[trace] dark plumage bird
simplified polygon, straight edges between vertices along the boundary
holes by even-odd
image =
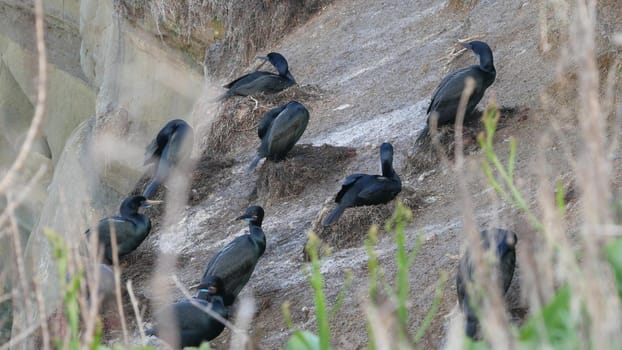
[[[254,169],[259,161],[264,158],[274,161],[279,161],[285,159],[286,154],[291,150],[302,135],[306,129],[309,119],[309,113],[305,106],[296,101],[292,101],[282,106],[271,109],[262,117],[258,127],[258,135],[262,142],[257,151],[257,155],[248,168],[250,170]]]
[[[498,269],[499,285],[505,295],[510,285],[514,272],[516,259],[515,246],[517,242],[517,237],[515,233],[507,230],[495,228],[497,229],[485,230],[481,232],[482,248],[486,250],[490,249],[494,249],[497,259],[495,268]],[[459,303],[465,314],[466,318],[466,325],[465,332],[469,337],[474,338],[477,330],[477,326],[479,322],[477,316],[477,303],[471,299],[467,289],[467,283],[473,282],[473,265],[472,258],[468,250],[461,260],[456,279],[457,291]]]
[[[224,329],[225,325],[200,308],[196,306],[189,300],[184,300],[168,306],[166,310],[161,312],[174,318],[177,332],[176,336],[177,344],[175,348],[194,347],[199,347],[202,342],[206,341],[210,341],[220,335]],[[224,319],[228,319],[228,312],[223,302],[222,296],[225,292],[223,283],[221,279],[210,275],[199,287],[199,295],[192,300],[202,306],[210,309]],[[163,340],[169,344],[174,345],[172,339],[166,339],[166,332],[159,332],[159,326],[155,326],[145,332],[149,335],[164,336]]]
[[[479,59],[479,65],[474,65],[457,70],[452,72],[445,77],[435,91],[427,111],[428,117],[426,126],[419,136],[420,138],[428,134],[431,121],[431,117],[437,116],[437,126],[455,123],[459,103],[461,96],[466,85],[466,79],[469,77],[474,79],[475,83],[474,89],[468,100],[465,115],[465,119],[472,114],[476,106],[482,98],[487,88],[494,82],[496,75],[496,71],[493,62],[493,55],[491,49],[485,42],[477,41],[467,42],[462,45],[473,52]]]
[[[168,122],[160,131],[152,142],[146,148],[144,166],[152,163],[156,163],[156,172],[154,177],[143,192],[143,196],[150,199],[156,192],[161,184],[167,180],[173,168],[189,158],[192,151],[193,139],[193,128],[181,119],[176,119]]]
[[[224,99],[228,97],[236,95],[243,96],[255,95],[260,93],[269,94],[280,92],[297,83],[289,70],[288,62],[280,53],[272,52],[265,57],[262,56],[257,58],[270,62],[277,70],[278,74],[264,71],[256,71],[240,77],[223,87],[230,89],[219,99]]]
[[[394,199],[401,190],[401,180],[393,168],[393,146],[389,143],[383,143],[380,148],[380,157],[382,169],[382,175],[353,174],[347,177],[344,181],[341,189],[336,196],[335,201],[338,205],[323,221],[323,226],[329,226],[336,222],[343,213],[346,208],[360,206],[384,204]]]
[[[93,233],[97,235],[99,244],[104,248],[104,257],[107,263],[111,264],[113,260],[112,256],[111,233],[113,229],[116,234],[118,253],[119,258],[135,250],[149,234],[151,227],[150,219],[146,215],[139,213],[139,209],[148,207],[153,204],[158,204],[162,202],[149,200],[142,196],[130,196],[123,201],[120,207],[120,215],[101,219],[94,230],[88,229],[85,233],[90,240]]]
[[[258,261],[265,251],[266,245],[266,239],[263,231],[261,227],[264,214],[264,210],[259,206],[249,206],[243,215],[237,218],[237,220],[243,219],[249,222],[249,228],[250,234],[245,234],[236,238],[220,250],[208,263],[202,279],[202,283],[210,276],[215,276],[219,277],[223,280],[225,293],[223,295],[224,304],[227,306],[232,305],[238,294],[246,284],[250,278]]]

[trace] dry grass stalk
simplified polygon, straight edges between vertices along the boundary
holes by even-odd
[[[123,310],[123,305],[121,292],[120,288],[121,284],[120,271],[118,255],[118,249],[115,229],[115,225],[110,225],[111,235],[112,260],[113,264],[113,268],[115,283],[115,292],[117,304],[118,312],[121,321],[123,336],[124,343],[125,345],[129,344],[128,334],[125,317]]]
[[[577,99],[580,130],[585,147],[579,156],[581,166],[576,169],[578,182],[582,190],[582,244],[585,249],[585,257],[581,263],[585,278],[576,291],[584,302],[591,317],[589,328],[590,337],[595,348],[604,348],[620,341],[620,334],[619,299],[607,297],[616,294],[610,283],[605,283],[608,279],[607,261],[603,261],[594,227],[611,222],[611,212],[609,205],[611,199],[610,186],[611,168],[606,156],[606,144],[605,123],[606,117],[602,113],[599,94],[599,73],[596,60],[595,35],[594,31],[595,19],[595,1],[578,1],[569,31],[571,39],[569,43],[571,55],[580,67],[577,72],[579,94]]]
[[[44,37],[44,18],[42,0],[34,0],[35,24],[35,30],[38,68],[37,75],[37,94],[34,115],[24,141],[18,155],[6,174],[0,181],[0,194],[5,193],[7,189],[13,185],[14,179],[22,169],[29,154],[36,138],[39,134],[45,120],[45,112],[47,96],[47,58],[46,47]]]
[[[138,326],[139,335],[143,343],[145,343],[146,339],[144,327],[142,318],[140,312],[138,302],[134,293],[131,279],[126,284],[126,288],[130,297],[131,302],[134,313],[136,320],[137,328]]]
[[[46,88],[47,82],[47,58],[46,47],[44,37],[44,18],[42,0],[34,0],[35,27],[35,35],[38,67],[37,74],[38,80],[36,85],[37,93],[34,115],[24,141],[16,158],[7,172],[0,181],[0,195],[7,195],[7,200],[10,196],[8,190],[15,186],[14,182],[23,168],[33,146],[35,139],[39,134],[45,119],[45,113],[47,94]],[[13,254],[17,264],[19,284],[23,291],[22,297],[24,305],[22,312],[27,312],[30,308],[30,296],[24,268],[23,257],[19,235],[15,218],[14,209],[7,208],[3,214],[9,213],[12,234],[10,238],[13,242],[14,249]],[[46,336],[50,335],[46,328],[41,321],[40,323],[29,327],[21,333],[11,338],[10,342],[5,345],[12,346],[36,329],[41,327],[43,332]],[[38,305],[38,310],[45,310],[44,305]],[[8,200],[7,207],[11,205],[10,200]],[[40,303],[39,297],[35,302]],[[44,171],[39,170],[38,175]]]
[[[166,207],[165,215],[160,230],[162,239],[170,234],[170,230],[173,225],[179,221],[179,216],[183,213],[187,200],[187,194],[189,189],[191,169],[195,166],[188,160],[174,169],[167,182]],[[161,305],[165,305],[170,303],[172,299],[172,291],[168,277],[175,274],[175,266],[176,254],[159,254],[153,276],[152,281],[152,289],[158,291],[154,297],[154,303]],[[162,339],[169,339],[173,344],[177,343],[179,335],[174,327],[164,327],[160,328]],[[175,324],[174,316],[170,311],[165,308],[158,316],[157,324]]]

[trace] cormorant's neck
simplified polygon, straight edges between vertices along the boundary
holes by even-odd
[[[249,222],[249,230],[251,235],[257,234],[264,235],[261,227],[261,223],[259,223],[252,221],[254,222]]]
[[[262,254],[265,249],[266,245],[266,239],[265,235],[261,226],[251,222],[249,225],[250,237],[253,242],[258,246]]]
[[[124,217],[130,218],[132,217],[136,217],[141,215],[138,211],[130,209],[131,208],[121,208],[120,213],[121,216]]]
[[[291,81],[291,82],[296,83],[296,81],[293,76],[289,71],[288,69],[285,73],[286,74],[282,74],[281,76],[286,78]]]
[[[141,213],[137,212],[131,212],[127,215],[123,215],[121,216],[138,225],[143,223],[145,224],[150,225],[150,221],[148,217],[145,215]]]
[[[480,57],[480,68],[485,71],[491,73],[495,74],[496,72],[493,61],[493,58],[492,53],[486,52],[488,53],[481,54]]]
[[[392,177],[395,172],[392,166],[392,162],[387,160],[382,162],[382,175],[385,177]]]
[[[205,300],[209,300],[211,299],[211,295],[208,289],[205,289],[201,288],[200,290],[199,288],[196,298],[199,299]]]

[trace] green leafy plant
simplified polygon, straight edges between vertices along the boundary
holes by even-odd
[[[314,300],[316,317],[319,336],[305,330],[295,330],[286,345],[286,349],[291,350],[300,349],[315,350],[317,349],[326,350],[330,349],[330,333],[329,322],[336,314],[343,301],[344,297],[352,282],[352,275],[350,271],[346,271],[346,278],[344,286],[340,292],[334,305],[329,312],[323,288],[324,286],[324,279],[321,273],[321,264],[319,256],[320,245],[321,241],[313,232],[311,232],[305,249],[311,261],[309,275],[309,280],[314,292]],[[289,304],[285,303],[282,307],[282,311],[286,323],[290,329],[295,329],[290,317]]]
[[[526,349],[532,349],[547,343],[555,349],[577,349],[579,344],[570,312],[571,289],[567,286],[558,290],[553,299],[537,313],[531,316],[520,329],[519,334],[519,343],[521,348]]]
[[[58,271],[65,316],[69,332],[68,340],[55,339],[51,340],[55,348],[77,350],[85,348],[88,344],[81,338],[81,332],[80,325],[81,321],[80,298],[81,286],[86,282],[84,278],[83,269],[75,264],[72,267],[69,257],[69,249],[64,239],[53,231],[49,230],[45,230],[44,232],[52,247],[54,260]],[[93,339],[90,345],[90,350],[119,350],[123,349],[142,350],[156,350],[150,346],[143,346],[129,347],[116,344],[111,347],[108,347],[101,344],[102,336],[102,328],[99,326],[95,328]],[[200,349],[205,350],[209,349],[209,344],[204,344]]]
[[[60,287],[63,294],[63,301],[65,313],[69,328],[69,337],[68,344],[65,344],[59,339],[54,340],[55,347],[59,349],[66,349],[76,350],[81,349],[79,329],[80,318],[79,299],[80,286],[82,282],[82,277],[81,269],[72,274],[69,274],[69,266],[68,249],[65,241],[58,235],[50,230],[45,230],[44,233],[52,245],[53,253],[59,275]]]
[[[516,139],[510,137],[509,146],[509,153],[507,165],[504,165],[497,155],[494,146],[494,137],[500,116],[497,106],[492,102],[486,109],[483,114],[482,120],[485,130],[478,135],[477,139],[485,155],[482,165],[489,182],[498,194],[506,201],[523,211],[527,216],[533,226],[541,232],[543,229],[543,225],[530,208],[514,182],[517,144]],[[494,174],[498,174],[499,180],[497,178]]]
[[[398,201],[394,212],[390,219],[385,223],[385,231],[394,233],[396,245],[396,264],[397,268],[394,288],[386,281],[384,272],[380,266],[374,247],[377,242],[378,227],[371,227],[365,244],[368,256],[369,282],[369,291],[370,299],[375,302],[378,292],[378,284],[381,283],[385,292],[396,305],[396,316],[398,327],[399,343],[413,345],[420,341],[431,324],[438,311],[446,281],[445,273],[441,273],[439,284],[435,292],[434,300],[420,327],[412,337],[408,332],[409,324],[408,306],[410,298],[410,285],[409,271],[415,261],[417,253],[423,242],[423,235],[418,236],[414,246],[410,252],[408,250],[406,232],[406,228],[412,220],[412,213],[402,202]],[[369,348],[374,349],[374,334],[371,324],[371,320],[368,320]]]
[[[615,277],[618,293],[621,299],[622,297],[622,238],[619,238],[609,243],[608,243],[605,249],[607,259],[612,269]]]

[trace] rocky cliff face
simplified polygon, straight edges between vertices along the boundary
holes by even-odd
[[[49,228],[71,240],[80,239],[86,228],[101,216],[115,213],[118,205],[142,174],[142,150],[146,141],[172,116],[189,118],[193,105],[201,86],[201,74],[197,67],[186,64],[179,58],[180,54],[162,47],[153,36],[127,23],[126,19],[115,10],[112,1],[59,1],[46,3],[47,45],[50,51],[47,117],[46,125],[32,156],[48,164],[46,176],[35,185],[34,196],[24,206],[30,210],[22,217],[24,231],[31,232],[26,249],[26,258],[35,274],[39,274],[46,289],[46,298],[56,301],[55,275],[48,243],[42,233],[45,228]],[[33,40],[33,19],[29,7],[20,2],[2,3],[2,42],[2,67],[4,84],[0,85],[3,111],[2,130],[6,132],[2,141],[12,146],[2,148],[5,166],[15,153],[32,115],[35,92],[35,56]],[[32,161],[33,168],[42,163]]]
[[[280,348],[289,334],[282,324],[280,304],[291,300],[295,327],[314,329],[312,296],[302,271],[302,250],[308,230],[329,204],[343,177],[351,172],[377,172],[377,145],[390,140],[396,148],[395,163],[405,185],[423,203],[407,233],[411,248],[421,230],[427,237],[412,273],[412,329],[420,325],[434,296],[439,270],[453,272],[462,240],[461,224],[462,207],[451,167],[441,163],[422,173],[409,174],[406,152],[412,150],[414,138],[425,122],[425,110],[432,91],[447,71],[476,62],[470,55],[445,56],[456,39],[481,35],[493,47],[498,76],[486,99],[493,97],[502,105],[532,110],[508,121],[498,136],[501,145],[511,136],[520,139],[516,170],[530,199],[536,196],[532,156],[537,153],[540,133],[553,133],[547,117],[571,102],[555,82],[560,50],[557,23],[551,15],[548,33],[553,49],[544,52],[538,43],[540,6],[535,2],[495,1],[468,2],[468,6],[453,8],[454,2],[394,0],[384,2],[343,0],[327,6],[325,1],[236,1],[232,2],[190,1],[196,7],[178,8],[175,1],[45,0],[50,79],[46,126],[29,160],[24,182],[44,164],[46,171],[16,215],[28,241],[25,254],[31,270],[45,287],[46,306],[52,311],[58,300],[57,278],[43,229],[50,228],[71,241],[79,241],[86,228],[101,217],[114,214],[143,173],[142,158],[145,145],[169,118],[184,118],[198,130],[194,158],[218,157],[198,164],[192,189],[199,194],[172,225],[161,230],[159,213],[152,234],[132,258],[135,263],[124,272],[124,279],[132,278],[141,304],[147,306],[146,322],[150,322],[154,255],[161,252],[178,255],[180,280],[187,286],[194,285],[207,258],[244,228],[230,221],[250,203],[265,205],[268,248],[245,292],[256,296],[258,310],[252,332],[265,348]],[[36,77],[31,6],[28,1],[0,0],[0,169],[11,163],[32,117]],[[267,200],[257,188],[270,172],[281,176],[288,166],[280,165],[246,177],[243,170],[256,148],[254,124],[261,111],[295,96],[311,109],[310,124],[300,143],[312,144],[298,153],[297,164],[309,165],[311,178],[295,196]],[[227,118],[215,119],[221,110],[208,101],[219,92],[204,76],[232,78],[243,70],[258,50],[284,52],[302,89],[257,104],[242,98],[225,105]],[[366,251],[360,244],[350,244],[323,261],[328,298],[332,302],[342,286],[345,269],[352,269],[356,281],[332,324],[337,348],[362,348],[367,343],[363,307],[366,295]],[[476,154],[469,157],[466,177],[476,200],[477,223],[521,228],[512,209],[491,197]],[[617,52],[610,40],[614,32],[622,30],[615,5],[604,2],[599,6],[598,51],[605,72]],[[228,135],[237,142],[222,155],[206,149],[212,121],[234,126]],[[422,345],[437,348],[443,333],[444,317],[455,303],[454,290],[446,285],[440,313]],[[554,169],[567,176],[572,167],[555,150],[565,143],[580,144],[570,131],[566,140],[555,139],[547,154]],[[354,146],[358,152],[351,161],[326,162],[319,145]],[[379,259],[389,272],[395,270],[393,242],[385,234],[378,245]],[[16,304],[15,333],[25,328],[39,317],[35,311],[27,314]],[[545,90],[556,104],[541,104],[538,95]],[[8,244],[0,244],[0,256],[8,257]],[[228,341],[227,332],[216,343],[224,348]],[[19,345],[26,350],[34,347],[30,340]],[[561,122],[571,125],[577,121],[569,117]],[[3,269],[12,263],[5,258]]]
[[[257,37],[262,33],[271,33],[258,42],[262,45],[283,34],[285,28],[297,23],[278,20],[279,11],[290,11],[295,5],[271,5],[244,26],[239,25],[248,12],[240,12],[242,2],[228,5],[209,4],[210,17],[221,16],[218,25],[226,25],[228,33],[207,33],[209,28],[221,28],[209,23],[185,23],[193,28],[191,37],[174,31],[172,19],[160,17],[149,10],[155,8],[157,2],[115,1],[58,1],[44,1],[49,82],[46,124],[30,156],[21,186],[44,165],[44,175],[35,183],[31,194],[16,212],[25,245],[26,260],[45,288],[45,297],[52,309],[58,299],[55,272],[47,239],[43,235],[43,230],[49,228],[70,240],[79,240],[91,223],[118,210],[118,204],[134,187],[144,170],[142,166],[144,147],[166,121],[172,118],[184,118],[196,127],[205,124],[203,112],[193,113],[194,104],[205,87],[203,80],[204,66],[197,59],[213,43],[211,60],[221,61],[223,53],[234,54],[235,60],[210,65],[212,74],[220,73],[255,53],[257,43],[245,46],[236,43],[244,36]],[[32,5],[29,1],[7,0],[0,3],[0,169],[7,169],[20,147],[33,114],[36,92],[36,58]],[[4,259],[0,268],[9,272],[11,263],[9,244],[3,244],[0,250]],[[36,312],[25,316],[19,308],[14,330],[20,331],[23,322],[35,320]],[[253,29],[266,19],[281,26],[255,33]],[[312,14],[314,10],[288,19],[295,22]],[[166,6],[182,6],[174,2],[167,2]]]

